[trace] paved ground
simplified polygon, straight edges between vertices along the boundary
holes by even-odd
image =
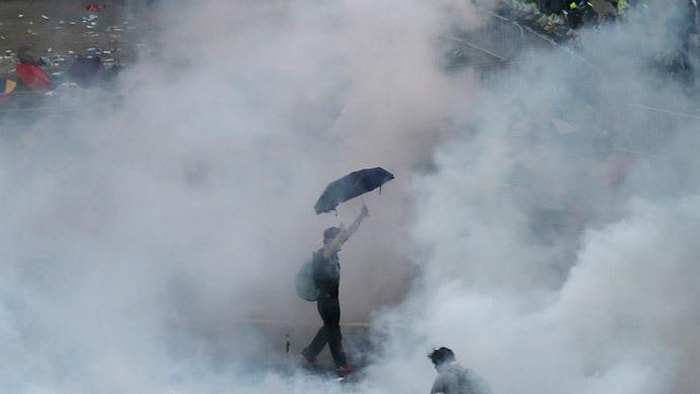
[[[82,54],[93,54],[100,55],[107,66],[115,63],[128,64],[135,59],[138,48],[144,44],[153,28],[150,20],[153,7],[148,0],[122,0],[100,1],[100,11],[87,11],[86,7],[91,1],[61,0],[0,0],[0,76],[13,70],[17,60],[17,50],[25,46],[36,60],[42,58],[49,63],[44,67],[51,72],[57,72],[71,64],[71,60],[76,56]]]

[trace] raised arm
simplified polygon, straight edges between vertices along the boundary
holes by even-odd
[[[364,218],[369,216],[369,212],[367,207],[364,204],[360,213],[350,226],[346,229],[341,224],[340,228],[341,230],[332,241],[327,244],[323,251],[324,258],[328,258],[335,252],[348,240],[350,236],[356,232]]]

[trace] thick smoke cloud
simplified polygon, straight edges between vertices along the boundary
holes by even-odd
[[[413,236],[429,248],[429,257],[425,259],[422,296],[415,296],[408,305],[422,312],[413,319],[388,320],[387,325],[409,325],[418,342],[431,346],[453,344],[465,363],[486,374],[497,392],[594,392],[639,393],[690,392],[698,383],[691,370],[697,359],[697,340],[687,329],[697,324],[696,288],[693,277],[696,248],[692,239],[697,225],[695,176],[688,170],[695,167],[697,116],[693,115],[692,78],[668,66],[683,48],[674,32],[681,7],[656,4],[634,15],[628,24],[582,33],[577,57],[557,51],[537,52],[537,59],[521,64],[495,82],[493,90],[477,93],[483,98],[458,137],[437,149],[435,159],[437,171],[417,182],[419,201]],[[391,347],[403,348],[401,336]]]
[[[695,236],[698,225],[696,137],[697,120],[687,82],[663,72],[664,62],[679,44],[666,23],[677,9],[655,3],[627,23],[580,33],[577,56],[557,47],[533,50],[481,85],[474,69],[448,73],[441,66],[438,38],[456,25],[475,30],[487,24],[489,3],[409,1],[320,3],[316,2],[210,1],[193,4],[163,3],[155,8],[159,34],[120,79],[117,98],[96,90],[71,97],[65,107],[90,105],[94,110],[56,122],[54,117],[3,127],[0,179],[4,192],[0,292],[0,391],[29,393],[224,392],[427,392],[434,374],[425,354],[434,346],[451,346],[462,362],[488,379],[495,392],[550,393],[684,393],[699,385],[693,369],[700,357],[700,345],[692,328],[698,325]],[[289,370],[283,351],[284,333],[291,336],[292,351],[298,352],[319,325],[314,306],[295,299],[293,273],[319,244],[323,227],[353,220],[362,201],[344,203],[336,215],[314,215],[312,206],[325,184],[346,172],[379,164],[398,175],[381,193],[364,197],[372,215],[342,251],[343,273],[341,296],[344,322],[371,322],[371,363],[361,384],[342,387]]]

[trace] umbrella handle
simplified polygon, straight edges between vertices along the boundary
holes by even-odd
[[[360,200],[363,206],[366,206],[366,204],[364,200],[364,196],[360,196]]]

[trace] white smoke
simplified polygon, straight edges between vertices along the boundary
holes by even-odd
[[[513,64],[487,89],[482,89],[471,70],[449,74],[441,68],[436,40],[453,25],[476,29],[487,24],[488,14],[468,2],[356,1],[338,3],[210,1],[193,4],[163,3],[155,8],[160,24],[151,46],[119,79],[117,103],[109,93],[94,92],[74,100],[92,110],[56,123],[51,115],[28,126],[13,125],[0,145],[3,227],[0,303],[0,391],[31,393],[115,393],[304,392],[427,393],[435,374],[426,356],[431,347],[450,346],[462,363],[485,377],[496,392],[549,393],[684,393],[699,385],[693,373],[700,350],[693,328],[698,322],[694,235],[698,226],[695,144],[692,102],[679,84],[652,72],[651,61],[669,42],[660,32],[661,6],[650,25],[646,18],[581,34],[577,57],[554,47],[522,55],[527,61]],[[325,226],[351,222],[361,206],[360,199],[341,205],[338,214],[315,215],[312,206],[327,183],[349,171],[381,165],[398,176],[381,191],[364,197],[371,215],[343,249],[342,322],[371,321],[372,361],[362,382],[346,387],[297,371],[283,353],[284,334],[290,334],[293,353],[304,346],[320,323],[313,305],[294,298],[293,273],[318,245]],[[653,141],[659,116],[673,125],[673,134]],[[608,173],[619,161],[623,174]]]
[[[697,363],[697,338],[687,330],[697,324],[696,285],[693,265],[698,252],[693,239],[697,227],[695,167],[697,117],[687,112],[694,100],[682,91],[693,85],[659,72],[659,58],[673,53],[675,37],[664,36],[673,25],[666,20],[677,8],[656,4],[649,19],[641,12],[630,23],[581,34],[578,45],[584,57],[563,56],[559,51],[547,51],[499,80],[494,93],[483,94],[479,107],[465,106],[462,110],[475,112],[459,137],[436,151],[437,172],[418,181],[419,215],[412,234],[430,250],[424,261],[423,289],[405,307],[420,312],[407,319],[407,309],[382,319],[390,333],[404,325],[425,349],[403,355],[418,365],[430,346],[451,346],[463,363],[486,376],[496,392],[586,392],[645,393],[692,392],[699,385],[691,370]],[[388,345],[391,350],[403,348],[402,338]]]

